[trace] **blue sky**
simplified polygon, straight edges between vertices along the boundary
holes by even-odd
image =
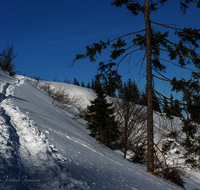
[[[96,73],[99,61],[103,61],[109,59],[109,52],[102,53],[102,56],[98,56],[97,63],[90,63],[88,59],[76,62],[72,68],[66,67],[75,58],[75,54],[84,53],[86,45],[89,45],[100,40],[112,39],[124,34],[135,31],[140,30],[144,28],[144,19],[142,14],[136,17],[132,16],[124,7],[120,9],[110,5],[113,0],[51,0],[7,0],[1,2],[1,9],[0,13],[1,23],[0,48],[4,47],[8,44],[14,44],[14,51],[17,55],[14,61],[16,64],[17,70],[29,77],[40,76],[46,80],[52,80],[56,76],[60,82],[67,78],[72,81],[75,76],[78,81],[86,83],[91,80]],[[177,0],[175,1],[170,1],[151,15],[151,19],[156,22],[172,24],[176,24],[180,27],[190,27],[199,28],[200,10],[195,7],[195,5],[191,5],[188,10],[186,16],[181,13]],[[145,76],[143,79],[139,73],[140,66],[132,67],[141,57],[144,52],[138,52],[132,55],[131,60],[127,59],[119,65],[119,74],[123,75],[123,80],[127,80],[130,76],[136,81],[142,90],[145,84]],[[190,76],[188,72],[172,65],[168,64],[167,76],[171,78],[175,76],[181,78]],[[158,90],[168,96],[170,95],[170,86],[165,82],[160,82],[156,80],[155,83]],[[164,31],[163,27],[159,27],[152,25],[158,29]],[[129,62],[131,66],[129,73]],[[131,42],[131,38],[127,39]]]

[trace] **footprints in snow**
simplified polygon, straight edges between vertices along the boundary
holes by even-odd
[[[28,176],[35,179],[40,179],[42,183],[38,184],[26,184],[26,188],[23,184],[16,184],[21,187],[16,189],[25,189],[30,188],[31,185],[36,185],[35,189],[49,189],[49,187],[60,187],[60,189],[71,189],[79,187],[82,189],[91,189],[85,182],[74,180],[65,167],[67,163],[65,158],[57,152],[54,146],[49,144],[48,140],[44,134],[40,131],[34,121],[29,118],[29,116],[21,112],[12,102],[12,98],[14,94],[15,85],[17,86],[23,83],[22,79],[17,81],[19,82],[13,84],[5,83],[0,84],[0,152],[0,177],[5,175],[10,176]],[[6,188],[1,186],[6,184],[0,183],[0,189],[4,189]]]

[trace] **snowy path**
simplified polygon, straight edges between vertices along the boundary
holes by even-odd
[[[17,82],[11,83],[1,83],[1,92],[0,114],[0,126],[1,124],[0,133],[0,138],[1,148],[0,152],[1,158],[1,165],[2,169],[0,174],[1,178],[0,189],[13,189],[14,187],[21,190],[29,188],[30,189],[39,189],[43,190],[51,188],[52,189],[72,189],[75,187],[82,189],[89,189],[90,187],[85,183],[81,181],[77,181],[72,178],[70,174],[66,169],[66,159],[56,152],[53,146],[48,143],[48,140],[44,134],[38,129],[36,124],[30,119],[28,115],[20,112],[19,108],[12,103],[12,99],[14,98],[14,91],[15,87],[21,85],[25,81],[17,79]]]

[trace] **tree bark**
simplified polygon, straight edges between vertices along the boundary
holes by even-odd
[[[149,0],[145,0],[145,19],[146,37],[146,41],[147,67],[147,170],[150,172],[154,172],[154,152],[153,145],[154,147],[153,132],[153,118],[152,99],[152,74],[151,55],[151,25],[149,17],[150,9],[150,5]]]

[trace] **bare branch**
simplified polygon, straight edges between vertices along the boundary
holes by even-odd
[[[171,80],[165,76],[163,75],[158,71],[152,67],[152,69],[164,78],[168,81],[173,81]],[[154,76],[155,76],[155,75],[154,74]]]
[[[132,35],[138,33],[145,31],[147,30],[145,29],[138,31],[126,34],[119,37],[115,38],[114,39],[109,41],[110,42],[112,42],[119,39],[120,38],[121,38]]]
[[[141,47],[128,53],[118,62],[116,70],[118,69],[120,63],[130,54],[134,52],[142,49],[146,47],[144,46],[142,47]]]
[[[167,62],[179,67],[185,69],[196,72],[196,71],[186,67],[182,66],[179,65],[175,63],[168,60],[164,59],[160,57],[158,57],[160,59]],[[154,56],[156,57],[158,56]]]
[[[161,78],[153,74],[151,75],[161,80],[165,81],[170,82],[170,80]]]
[[[150,21],[151,23],[159,25],[165,27],[177,30],[184,30],[182,28],[178,28],[169,26],[167,25],[175,25],[173,24],[163,24],[155,22],[151,20]]]

